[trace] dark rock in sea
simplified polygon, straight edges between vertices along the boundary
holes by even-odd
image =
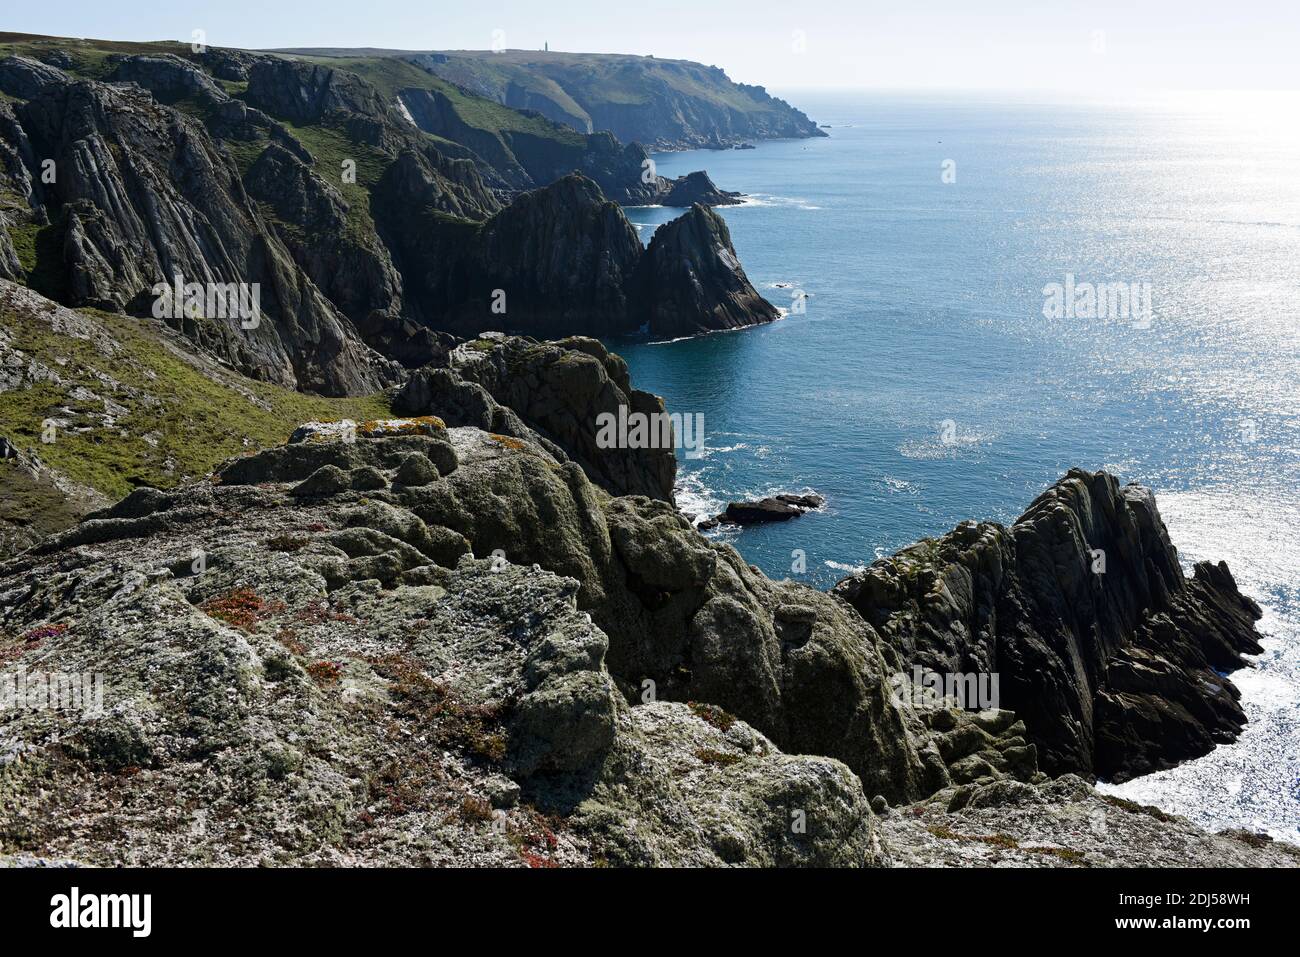
[[[738,259],[725,221],[709,208],[696,204],[686,214],[659,227],[638,266],[630,298],[633,313],[657,338],[678,337],[713,331],[734,329],[775,320],[780,316],[775,307],[759,295],[750,283]]]
[[[766,498],[755,502],[737,503],[729,503],[721,518],[724,522],[741,525],[764,523],[787,520],[803,514],[804,510],[773,498]]]
[[[800,495],[784,493],[754,501],[729,503],[725,511],[715,518],[713,527],[720,523],[743,525],[759,524],[788,520],[820,507],[825,504],[824,498],[816,493]]]
[[[1192,578],[1185,578],[1150,491],[1134,484],[1123,488],[1108,474],[1074,470],[1044,494],[1011,526],[966,522],[942,538],[923,541],[842,581],[834,591],[862,614],[894,648],[907,669],[915,665],[942,674],[988,673],[1000,675],[1001,703],[1023,716],[1045,771],[1055,774],[1071,772],[1118,781],[1170,766],[1233,740],[1246,722],[1235,686],[1219,674],[1244,666],[1243,656],[1261,652],[1254,626],[1261,610],[1239,592],[1225,565],[1197,564]]]
[[[795,494],[789,493],[782,493],[775,496],[778,501],[807,510],[818,509],[825,505],[824,497],[816,493]]]
[[[695,171],[670,182],[667,191],[658,199],[661,205],[672,207],[688,207],[697,203],[706,206],[731,205],[743,202],[741,193],[719,190],[705,171]]]

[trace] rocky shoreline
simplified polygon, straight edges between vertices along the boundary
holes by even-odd
[[[1149,494],[1100,473],[1070,473],[1011,528],[914,548],[840,586],[836,596],[762,576],[730,546],[708,542],[673,507],[673,456],[596,448],[586,421],[621,403],[663,408],[630,385],[624,364],[592,339],[549,343],[501,337],[460,344],[401,390],[402,420],[299,430],[293,442],[230,460],[206,480],[165,491],[143,489],[0,566],[0,656],[29,673],[105,671],[105,711],[89,719],[57,710],[2,712],[0,852],[13,864],[39,860],[105,864],[399,864],[873,866],[1297,865],[1296,849],[1249,835],[1207,835],[1180,819],[1099,796],[1084,779],[1051,771],[1069,753],[1049,717],[1055,700],[1020,690],[1016,710],[969,710],[897,685],[914,660],[961,669],[994,650],[1011,685],[1027,648],[1064,649],[1067,636],[1048,616],[1029,545],[1059,526],[1054,567],[1070,570],[1099,543],[1115,551],[1105,584],[1078,580],[1109,633],[1073,618],[1076,655],[1096,655],[1104,685],[1064,671],[1082,708],[1104,696],[1146,695],[1139,709],[1223,702],[1182,659],[1167,659],[1160,685],[1137,690],[1120,680],[1122,663],[1153,654],[1149,634],[1211,651],[1217,634],[1243,647],[1252,631],[1248,604],[1221,570],[1181,580]],[[1096,707],[1093,740],[1139,764],[1180,758],[1191,735],[1152,743],[1114,732],[1133,723]],[[999,628],[981,626],[957,596],[982,593],[981,568],[1001,568]],[[1014,543],[976,562],[957,549],[1010,534]],[[940,647],[964,657],[940,662]]]

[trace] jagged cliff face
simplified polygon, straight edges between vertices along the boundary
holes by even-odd
[[[640,183],[644,149],[620,146],[608,133],[578,138],[572,150],[530,121],[490,134],[466,127],[457,133],[489,154],[492,143],[504,151],[493,166],[472,150],[424,135],[410,116],[411,88],[391,97],[356,74],[309,62],[226,51],[209,51],[190,60],[169,54],[109,54],[93,80],[19,54],[0,59],[0,90],[15,101],[0,102],[1,277],[16,278],[63,302],[145,313],[155,304],[154,285],[180,275],[189,283],[258,285],[264,322],[248,329],[243,316],[179,316],[172,321],[189,336],[250,376],[334,395],[367,393],[394,382],[402,365],[412,369],[446,354],[437,329],[472,335],[495,326],[548,336],[632,332],[652,322],[646,302],[691,295],[656,284],[692,280],[660,270],[632,282],[643,256],[632,226],[590,178],[560,175],[574,162],[639,201],[677,188],[661,178]],[[771,315],[761,298],[721,286],[702,292],[699,332],[737,323],[737,301],[749,302],[753,323]],[[559,176],[557,183],[502,207],[500,197]],[[41,182],[49,161],[54,179]]]
[[[177,275],[202,283],[259,283],[266,322],[247,330],[236,316],[189,328],[195,339],[227,355],[234,365],[262,379],[330,392],[373,390],[391,377],[388,369],[359,342],[330,302],[299,272],[245,193],[236,169],[199,123],[135,88],[78,80],[52,67],[17,56],[0,60],[0,90],[23,99],[16,107],[5,106],[4,130],[11,154],[20,161],[7,169],[6,188],[28,201],[28,209],[8,214],[21,215],[47,246],[52,281],[70,304],[119,309],[150,304],[152,287]],[[37,160],[53,162],[53,182],[44,183]]]
[[[533,109],[580,132],[607,130],[623,141],[668,148],[721,147],[756,139],[826,135],[806,115],[757,86],[733,83],[721,69],[687,61],[620,55],[549,53],[510,50],[499,52],[451,51],[407,56],[412,62],[452,82],[501,103]]]
[[[778,310],[755,291],[739,262],[725,221],[709,208],[696,204],[683,216],[657,229],[639,265],[634,283],[637,314],[657,337],[691,336],[705,331],[735,329],[779,318]]]
[[[440,230],[419,215],[403,220],[403,272],[408,278],[408,291],[425,302],[424,311],[438,328],[467,336],[494,329],[539,336],[632,334],[643,330],[656,337],[693,335],[773,321],[779,312],[756,292],[741,267],[724,220],[707,208],[696,206],[683,217],[660,227],[647,250],[619,206],[605,199],[596,183],[576,172],[543,189],[527,193],[477,227]]]
[[[1149,490],[1136,486],[1121,488],[1111,475],[1075,470],[1040,498],[1011,526],[965,523],[941,539],[920,543],[841,582],[835,591],[876,627],[906,663],[941,673],[999,673],[1002,703],[1024,716],[1045,769],[1121,781],[1195,757],[1235,738],[1245,723],[1236,688],[1219,674],[1243,667],[1243,655],[1261,653],[1253,623],[1261,616],[1257,605],[1240,594],[1225,565],[1198,564],[1191,579],[1185,578]]]

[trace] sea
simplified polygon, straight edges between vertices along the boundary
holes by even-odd
[[[1214,830],[1239,826],[1300,842],[1300,95],[1267,93],[1196,93],[1111,99],[810,90],[780,94],[826,127],[826,138],[757,142],[754,149],[657,153],[657,172],[670,177],[705,168],[720,187],[745,193],[743,205],[720,208],[749,279],[785,316],[771,325],[678,341],[614,340],[638,387],[663,395],[671,412],[704,415],[705,447],[699,458],[680,453],[678,505],[703,519],[733,501],[784,491],[817,491],[826,507],[788,523],[712,532],[769,574],[826,589],[854,569],[969,518],[1010,522],[1071,466],[1103,470],[1152,488],[1183,562],[1226,559],[1241,588],[1263,606],[1264,652],[1234,676],[1250,721],[1240,739],[1200,759],[1105,790],[1176,813]],[[644,241],[681,210],[638,206],[627,210]]]

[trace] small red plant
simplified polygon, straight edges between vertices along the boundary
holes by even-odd
[[[27,632],[22,639],[26,643],[34,645],[46,639],[58,636],[63,634],[67,631],[69,626],[64,623],[59,623],[35,628]]]
[[[306,667],[306,671],[313,680],[322,687],[331,686],[339,682],[343,669],[339,663],[331,661],[318,661],[310,664]]]
[[[283,603],[264,599],[251,589],[246,587],[235,589],[222,595],[211,597],[199,606],[206,614],[244,631],[252,631],[260,621],[283,610]]]

